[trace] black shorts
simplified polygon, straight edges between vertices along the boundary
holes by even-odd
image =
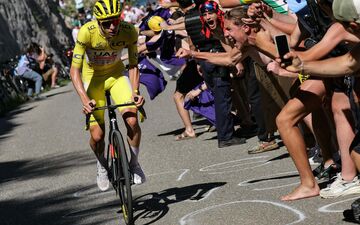
[[[203,81],[203,79],[198,72],[197,67],[197,63],[193,60],[187,62],[186,66],[183,71],[179,78],[177,79],[176,84],[176,91],[181,92],[179,93],[185,94],[192,90],[194,88]]]
[[[360,154],[360,132],[358,131],[355,136],[355,137],[352,142],[350,146],[350,151],[354,150],[356,153]]]
[[[332,78],[328,78],[324,79],[326,87],[327,87],[328,91],[333,92],[342,92],[346,94],[350,92],[351,88],[351,85],[349,80],[348,78],[350,77],[343,76],[345,77]]]

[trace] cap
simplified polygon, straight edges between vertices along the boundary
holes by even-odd
[[[334,16],[337,20],[349,22],[355,22],[360,24],[360,0],[334,0],[333,3],[332,7]]]

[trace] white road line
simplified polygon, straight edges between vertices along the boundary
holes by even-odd
[[[232,166],[228,166],[217,168],[213,168],[211,167],[216,167],[233,163],[245,161],[249,160],[260,159],[267,158],[270,156],[256,156],[258,157],[253,157],[240,159],[231,161],[228,161],[211,165],[204,167],[198,170],[201,172],[207,172],[221,169],[225,169],[230,168],[236,166],[243,165],[241,164],[237,164]],[[264,162],[263,160],[259,162]],[[257,163],[255,162],[250,162],[253,163]]]
[[[191,170],[188,169],[184,169],[184,172],[181,174],[180,175],[177,180],[178,181],[180,181],[185,174],[189,171]]]
[[[294,208],[284,204],[276,202],[260,200],[244,200],[242,201],[235,201],[216,205],[208,207],[195,211],[184,216],[179,220],[179,224],[181,225],[192,224],[193,218],[200,214],[211,210],[217,208],[233,204],[244,203],[265,203],[284,208],[291,211],[297,215],[299,219],[295,221],[287,224],[288,225],[295,224],[305,220],[306,217],[303,212],[300,211]]]
[[[341,212],[341,213],[346,209],[334,210],[328,209],[328,208],[333,206],[337,204],[343,203],[345,202],[354,200],[359,198],[359,196],[358,196],[356,197],[355,197],[347,199],[340,201],[335,202],[321,207],[317,210],[320,212],[327,213],[337,213]],[[349,203],[349,207],[350,209],[350,205]]]

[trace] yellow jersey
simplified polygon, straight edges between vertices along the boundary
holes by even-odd
[[[124,65],[121,60],[122,51],[125,47],[128,49],[129,61],[129,66],[138,65],[137,47],[138,33],[133,25],[123,21],[120,22],[119,27],[118,34],[113,37],[106,39],[101,33],[97,21],[90,21],[82,26],[78,34],[76,43],[73,54],[72,62],[72,66],[76,68],[82,68],[82,75],[86,77],[110,76],[114,73],[118,74],[125,70]]]

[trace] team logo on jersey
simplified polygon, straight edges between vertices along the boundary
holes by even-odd
[[[117,42],[111,42],[110,45],[112,48],[121,47],[121,46],[125,46],[126,42],[124,41],[119,41]]]
[[[117,56],[117,52],[94,52],[94,56],[97,57],[115,57]]]
[[[73,58],[78,59],[82,59],[82,55],[78,54],[74,54],[73,57]]]
[[[94,48],[94,49],[101,50],[99,49],[104,49],[104,44],[100,42],[96,43],[96,44]]]
[[[76,40],[76,43],[82,46],[85,46],[86,44],[78,40]]]
[[[94,25],[92,25],[88,27],[89,32],[90,31],[96,28],[96,26]]]

